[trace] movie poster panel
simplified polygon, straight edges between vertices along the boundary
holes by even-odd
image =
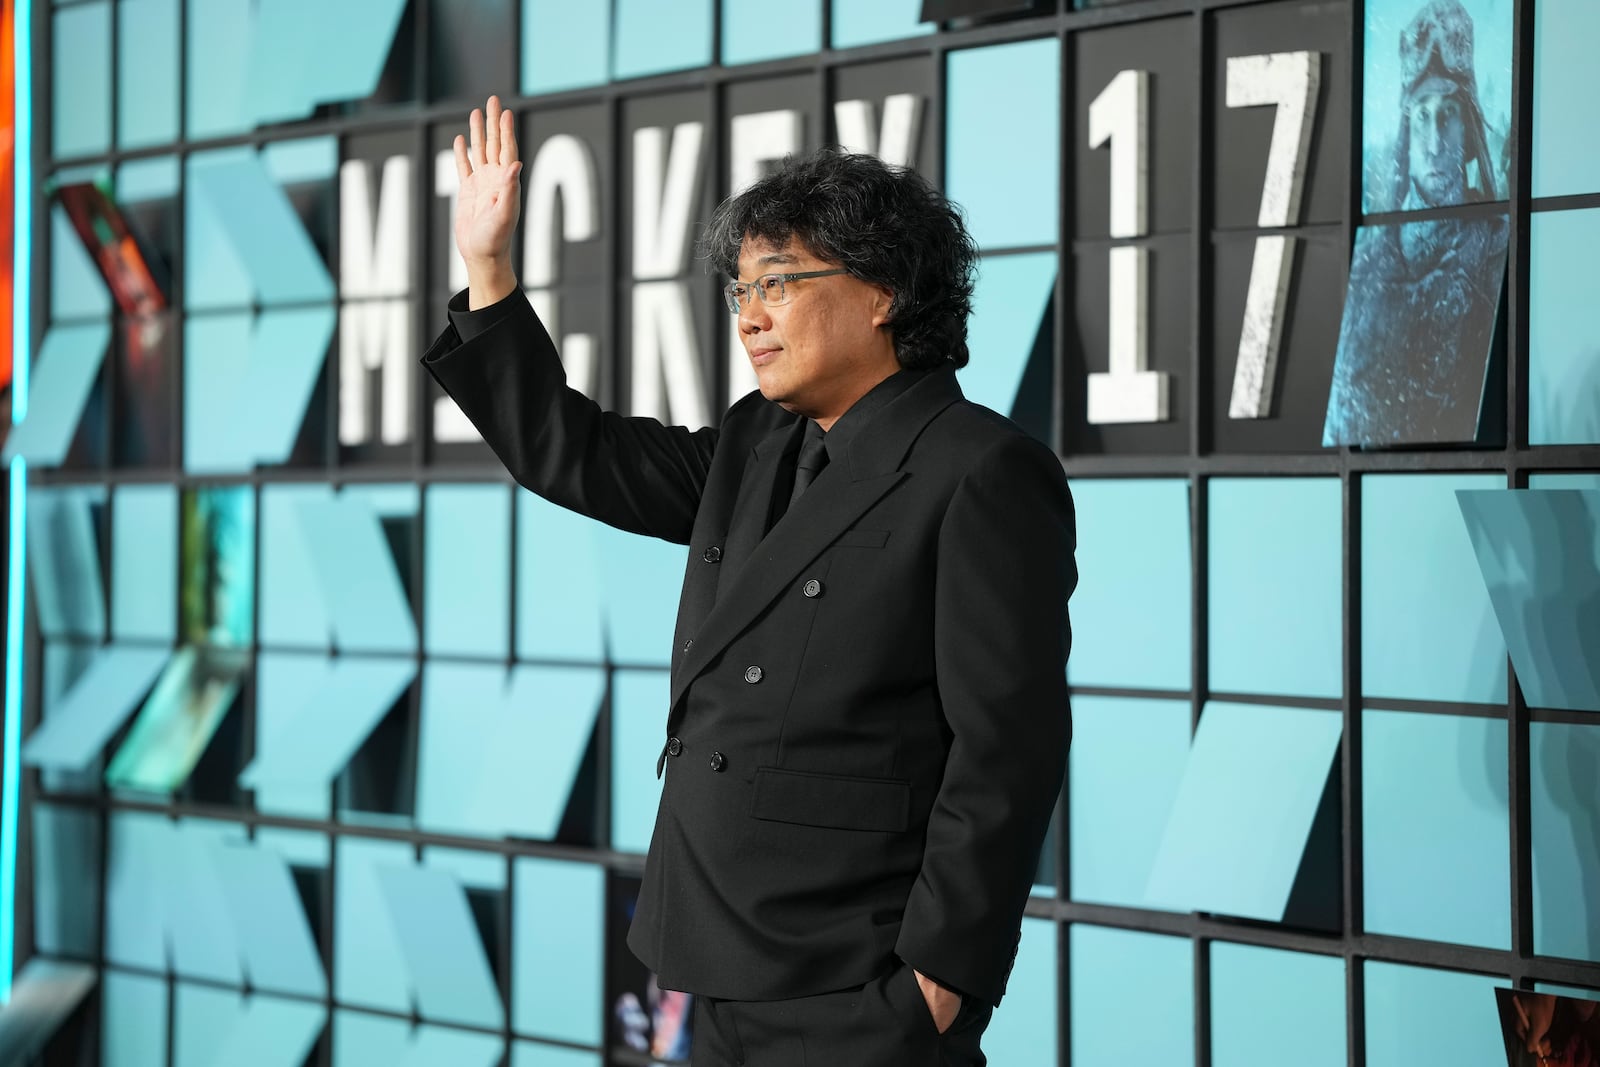
[[[1589,1067],[1600,1062],[1600,1000],[1556,995],[1551,993],[1500,988],[1495,991],[1508,1067]]]
[[[611,1053],[607,1062],[617,1067],[648,1062],[670,1064],[687,1062],[693,1037],[692,1028],[694,1009],[692,994],[660,988],[655,975],[633,955],[626,943],[642,884],[639,878],[614,872],[609,876],[606,909],[607,975],[607,1043]]]
[[[1365,6],[1363,101],[1363,212],[1370,214],[1506,200],[1509,163],[1517,139],[1512,112],[1514,0],[1373,0]]]
[[[1323,445],[1397,446],[1476,442],[1495,429],[1482,415],[1494,413],[1489,378],[1506,263],[1508,221],[1504,216],[1444,219],[1359,227],[1323,432]]]

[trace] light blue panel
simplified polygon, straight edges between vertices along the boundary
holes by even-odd
[[[513,1042],[510,1067],[603,1067],[599,1053],[523,1041]]]
[[[27,417],[10,435],[3,452],[6,462],[20,454],[34,467],[58,467],[68,454],[84,408],[94,388],[110,338],[110,324],[103,320],[77,324],[52,326],[47,330],[33,367]]]
[[[1193,951],[1190,939],[1080,925],[1070,927],[1069,962],[1070,1056],[1073,1064],[1115,1064],[1130,1060],[1130,1049],[1137,1049],[1137,1062],[1175,1067],[1194,1064]]]
[[[201,211],[211,211],[252,281],[255,293],[262,304],[333,300],[336,290],[327,268],[283,190],[267,172],[259,156],[248,152],[195,157],[191,163],[189,195],[199,202]]]
[[[433,1021],[497,1028],[503,1024],[503,1008],[483,943],[461,885],[445,871],[418,866],[378,866],[374,871],[410,977],[419,1014]]]
[[[1600,244],[1600,209],[1535,213],[1531,217],[1528,419],[1530,445],[1600,442],[1600,325],[1592,314],[1593,291],[1582,284],[1592,271],[1594,249]],[[1581,158],[1589,153],[1572,151],[1569,145],[1568,157]],[[1600,168],[1596,168],[1595,188],[1600,190]],[[1543,55],[1535,70],[1545,71]],[[1599,7],[1592,18],[1600,24]],[[1546,18],[1542,7],[1535,18]]]
[[[678,604],[687,557],[687,547],[628,533],[598,523],[592,525],[596,554],[606,562],[600,570],[610,659],[623,664],[669,666]]]
[[[1368,960],[1364,964],[1366,1035],[1365,1051],[1367,1067],[1414,1067],[1420,1062],[1448,1064],[1458,1067],[1504,1067],[1506,1058],[1493,989],[1510,985],[1503,979]]]
[[[221,843],[210,850],[212,867],[228,907],[235,938],[242,951],[245,970],[254,989],[322,999],[328,987],[316,943],[288,864],[281,855],[256,843]]]
[[[175,485],[123,486],[113,490],[112,561],[112,631],[114,638],[168,642],[175,640],[177,627],[178,499]]]
[[[115,175],[115,201],[125,208],[130,205],[175,198],[178,194],[180,179],[180,166],[177,156],[164,156],[129,160],[116,168]]]
[[[1594,771],[1600,764],[1600,723],[1589,725],[1535,722],[1530,724],[1531,806],[1534,929],[1534,947],[1536,954],[1577,959],[1600,960],[1600,842],[1600,778]]]
[[[1058,224],[1060,93],[1060,41],[1050,38],[952,52],[947,61],[945,192],[965,210],[967,227],[979,247],[987,251],[1014,246],[1056,244]]]
[[[481,851],[476,849],[430,846],[423,849],[423,863],[430,868],[447,873],[464,887],[469,889],[504,892],[508,881],[506,857],[496,852]]]
[[[434,1067],[447,1063],[453,1067],[497,1067],[505,1053],[505,1045],[498,1038],[435,1026],[422,1025],[414,1032],[407,1056],[398,1064],[375,1064],[374,1067]]]
[[[173,831],[169,819],[149,813],[125,811],[111,813],[106,883],[105,954],[107,962],[161,972],[167,967],[165,939],[167,907],[165,889],[158,877],[159,870],[173,862]]]
[[[89,960],[96,959],[101,909],[101,888],[104,884],[99,813],[92,808],[37,803],[31,804],[34,931],[35,950],[44,955]]]
[[[179,982],[175,988],[173,1067],[197,1067],[224,1062],[219,1056],[229,1044],[230,1033],[242,1026],[246,1007],[243,996],[237,992]]]
[[[1047,919],[1025,918],[1021,922],[1020,942],[1003,1001],[995,1012],[981,1042],[991,1067],[1043,1067],[1058,1062],[1055,1053],[1058,1032],[1057,923]]]
[[[1536,474],[1529,477],[1529,488],[1535,490],[1566,489],[1591,490],[1600,490],[1600,474]]]
[[[387,866],[412,866],[414,854],[410,844],[345,836],[335,839],[336,861],[333,968],[335,998],[339,1003],[410,1014],[412,1005],[406,965],[381,893],[378,870]],[[339,1058],[335,1060],[341,1064],[365,1061]]]
[[[179,0],[119,0],[118,31],[117,137],[121,148],[142,148],[173,142],[179,138],[178,20]]]
[[[233,407],[242,423],[235,431],[250,449],[249,460],[257,464],[281,464],[289,460],[337,324],[337,314],[333,305],[263,310],[254,322],[240,400]]]
[[[1543,982],[1534,982],[1535,991],[1554,994],[1560,996],[1572,997],[1593,1000],[1600,999],[1600,991]]]
[[[1213,479],[1209,482],[1209,686],[1213,692],[1276,694],[1338,698],[1342,692],[1342,567],[1341,484],[1333,478]]]
[[[22,757],[26,765],[81,772],[91,766],[150,689],[170,657],[167,649],[114,644],[97,652],[91,666],[53,706],[47,719],[36,729],[23,746]]]
[[[168,988],[165,978],[131,974],[108,969],[101,972],[102,996],[101,1004],[102,1032],[100,1067],[148,1067],[166,1062],[168,1038]]]
[[[187,310],[244,309],[254,302],[255,292],[249,269],[220,217],[207,201],[194,195],[191,183],[190,195],[185,198],[184,233],[185,282],[182,303]],[[188,159],[188,173],[192,184],[197,171],[253,155],[247,146],[193,154]]]
[[[372,1015],[357,1011],[336,1010],[333,1017],[332,1030],[332,1059],[334,1067],[393,1067],[406,1062],[411,1039],[411,1025],[408,1019]]]
[[[181,977],[201,979],[238,986],[243,984],[243,956],[232,916],[212,858],[215,849],[230,842],[244,842],[247,828],[242,823],[223,820],[187,818],[173,825],[166,865],[152,870],[167,903],[167,933],[173,971]]]
[[[97,485],[36,489],[28,494],[28,533],[26,547],[29,565],[29,584],[43,635],[47,638],[77,637],[93,641],[103,640],[106,629],[104,593],[92,506],[105,500],[105,489]]]
[[[110,148],[111,120],[111,12],[108,0],[97,0],[56,11],[53,16],[51,69],[53,130],[52,153],[57,158],[103,153]]]
[[[523,856],[516,861],[512,946],[513,1029],[521,1034],[598,1046],[603,1042],[604,991],[605,871],[597,865]]]
[[[1600,192],[1600,161],[1591,150],[1593,121],[1591,102],[1600,83],[1596,81],[1592,45],[1600,36],[1600,8],[1588,0],[1544,0],[1534,11],[1534,49],[1539,61],[1534,65],[1532,196],[1541,197]]]
[[[1190,754],[1190,701],[1077,696],[1072,699],[1073,730],[1067,785],[1069,796],[1070,897],[1075,901],[1127,906],[1144,906],[1145,889]]]
[[[425,647],[428,653],[504,659],[510,654],[510,592],[506,578],[511,572],[511,497],[505,485],[434,485],[426,493]]]
[[[920,22],[921,0],[828,0],[832,4],[831,45],[836,50],[932,33],[936,30],[937,24]]]
[[[655,765],[666,741],[665,728],[670,699],[670,676],[666,671],[620,670],[613,673],[612,697],[611,780],[611,847],[618,851],[643,853],[647,851],[661,797],[661,781],[655,777]]]
[[[1073,484],[1078,536],[1076,558],[1081,578],[1070,603],[1074,642],[1068,664],[1068,676],[1073,685],[1189,690],[1191,686],[1191,557],[1189,484],[1179,479],[1123,480],[1080,479]]]
[[[1600,578],[1600,489],[1592,490],[1490,490],[1458,493],[1459,503],[1500,628],[1527,703],[1536,708],[1600,712]]]
[[[611,13],[609,4],[576,4],[563,0],[522,0],[522,23],[521,79],[523,93],[531,95],[599,85],[607,82],[611,37]]]
[[[301,1067],[325,1024],[326,1009],[321,1005],[261,995],[246,997],[236,991],[178,983],[175,1018],[176,1032],[174,1067],[212,1067],[219,1064],[242,1065],[249,1067]]]
[[[318,103],[365,98],[373,92],[387,60],[406,0],[346,0],[333,6],[314,0],[282,0],[258,9],[245,104],[246,111],[257,125],[307,118]],[[304,28],[316,23],[318,33],[308,36]]]
[[[508,674],[502,666],[430,661],[424,669],[416,793],[417,824],[436,832],[499,837],[509,835],[548,840],[555,836],[591,735],[604,691],[605,673],[598,667],[517,667]]]
[[[322,685],[309,693],[297,711],[285,711],[281,717],[274,711],[275,726],[260,735],[261,743],[252,762],[239,774],[240,785],[254,789],[267,785],[294,787],[297,796],[308,796],[311,788],[320,786],[325,792],[415,677],[416,666],[412,658],[339,655]],[[302,678],[291,683],[289,692],[304,688],[310,679]]]
[[[184,322],[184,469],[191,473],[245,473],[253,467],[252,432],[239,432],[252,421],[253,402],[244,389],[249,366],[253,316],[248,310],[229,313],[187,316]]]
[[[301,500],[332,500],[332,488],[326,485],[263,485],[260,498],[261,533],[260,544],[259,632],[262,646],[327,648],[331,627],[315,565],[298,513]]]
[[[1365,696],[1503,704],[1507,695],[1506,652],[1455,497],[1456,490],[1504,488],[1503,475],[1398,474],[1361,477],[1361,623],[1363,688]]]
[[[47,723],[57,712],[68,689],[78,683],[101,652],[102,645],[74,640],[45,640],[43,644],[41,669],[38,676],[37,690],[42,720]],[[94,794],[100,792],[104,765],[103,760],[95,759],[82,771],[40,770],[40,784],[43,789],[66,793]]]
[[[1281,921],[1342,734],[1341,714],[1336,711],[1213,702],[1205,704],[1178,793],[1148,883],[1146,903],[1181,910],[1210,911],[1269,921]]]
[[[1503,720],[1365,709],[1363,713],[1362,807],[1365,928],[1370,932],[1502,948],[1510,947],[1509,830],[1507,799],[1507,726]]]
[[[338,139],[332,135],[271,142],[261,148],[261,159],[271,179],[282,186],[329,180],[337,174],[339,166],[339,150]]]
[[[602,663],[605,659],[604,629],[599,568],[594,533],[599,524],[546,501],[522,488],[517,491],[516,641],[518,657]]]
[[[395,560],[372,502],[348,490],[332,498],[312,498],[296,501],[303,534],[322,592],[322,601],[328,610],[335,641],[342,650],[365,652],[412,652],[417,646],[416,625]]]
[[[780,27],[775,27],[771,9],[741,0],[721,0],[722,25],[721,30],[722,64],[726,66],[764,61],[820,51],[822,42],[822,0],[796,0],[783,8]]]
[[[253,0],[187,0],[186,27],[187,40],[186,133],[190,140],[224,136],[246,131],[251,127],[243,101],[254,27]],[[191,277],[194,265],[190,260]]]
[[[713,24],[715,0],[614,0],[613,74],[618,80],[709,65],[712,61]]]
[[[59,322],[65,319],[108,315],[112,308],[111,294],[98,268],[83,245],[64,208],[55,204],[50,211],[50,304],[52,321]],[[36,379],[29,396],[38,388]]]
[[[958,372],[966,398],[1007,415],[1012,411],[1040,327],[1052,296],[1057,270],[1057,257],[1053,252],[984,257],[980,265],[968,327],[968,344],[973,360]]]
[[[1287,1050],[1294,1049],[1293,1062],[1304,1067],[1344,1067],[1346,1060],[1345,962],[1341,957],[1317,955],[1214,941],[1210,949],[1212,1063],[1234,1067],[1279,1067]]]

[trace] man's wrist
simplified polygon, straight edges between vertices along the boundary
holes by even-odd
[[[468,288],[468,309],[475,311],[499,302],[507,297],[517,288],[518,281],[508,258],[498,258],[485,261],[471,261],[467,262]]]

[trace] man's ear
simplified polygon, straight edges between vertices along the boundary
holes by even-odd
[[[890,321],[890,314],[894,299],[894,293],[886,287],[873,285],[872,326],[877,327],[883,327],[888,325]]]

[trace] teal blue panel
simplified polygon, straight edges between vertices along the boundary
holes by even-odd
[[[332,1027],[332,1058],[334,1067],[404,1067],[407,1063],[412,1027],[409,1019],[388,1017],[347,1010],[335,1010]]]
[[[1534,950],[1540,955],[1600,961],[1600,895],[1600,838],[1595,829],[1600,800],[1600,724],[1586,725],[1535,722],[1530,725],[1531,807],[1534,933]]]
[[[608,526],[593,524],[596,556],[606,562],[601,573],[608,647],[611,659],[622,664],[669,666],[678,603],[687,557],[687,547],[616,530]]]
[[[106,970],[101,975],[102,990],[101,1015],[102,1033],[100,1067],[148,1067],[166,1062],[168,1041],[168,988],[166,979]]]
[[[724,66],[765,61],[820,51],[822,42],[822,0],[796,0],[783,8],[780,27],[775,27],[772,10],[743,0],[721,0],[721,61]]]
[[[1337,711],[1212,702],[1204,707],[1172,813],[1151,872],[1146,903],[1181,910],[1210,911],[1270,921],[1281,921],[1342,734],[1341,714]]]
[[[334,881],[334,998],[340,1003],[410,1014],[412,1003],[406,964],[381,895],[378,872],[385,867],[413,865],[414,851],[408,843],[342,836],[335,843],[338,876]],[[337,1059],[341,1064],[365,1062],[357,1059]]]
[[[1209,686],[1213,692],[1275,694],[1337,698],[1342,694],[1342,559],[1341,486],[1338,479],[1214,479],[1209,482]]]
[[[36,688],[42,719],[46,724],[57,713],[68,690],[80,681],[101,653],[101,644],[69,639],[44,641]],[[42,789],[66,793],[96,794],[100,793],[104,765],[103,760],[95,759],[83,771],[72,771],[41,769],[40,784]]]
[[[603,1042],[604,993],[605,871],[598,865],[539,858],[519,858],[516,863],[512,953],[513,1029],[519,1033],[594,1046]]]
[[[53,53],[50,62],[52,81],[51,111],[53,122],[52,154],[57,158],[103,153],[110,148],[111,122],[111,12],[108,0],[97,0],[56,11],[51,26]]]
[[[1055,1054],[1058,1030],[1058,981],[1057,923],[1047,919],[1024,918],[1021,925],[1020,942],[1003,1001],[994,1014],[982,1040],[990,1067],[1046,1067],[1057,1062]]]
[[[1361,645],[1363,688],[1365,696],[1503,704],[1507,693],[1506,652],[1455,497],[1456,490],[1504,488],[1504,475],[1398,474],[1361,477]]]
[[[516,640],[518,657],[601,663],[605,657],[600,575],[594,532],[600,525],[524,490],[517,490]]]
[[[613,0],[613,75],[620,79],[706,66],[712,62],[713,25],[715,0]]]
[[[1534,982],[1535,991],[1554,994],[1560,996],[1572,997],[1593,1000],[1600,999],[1600,990],[1594,990],[1543,982]]]
[[[245,842],[247,827],[236,821],[188,818],[173,825],[163,865],[150,868],[166,904],[168,941],[173,971],[180,976],[240,986],[244,981],[243,958],[232,914],[215,871],[214,851],[231,842]]]
[[[93,961],[96,957],[101,913],[100,898],[104,877],[99,813],[91,808],[36,803],[32,805],[33,933],[35,949],[41,954]]]
[[[181,172],[177,156],[162,156],[130,160],[118,166],[115,172],[115,199],[119,206],[126,207],[131,205],[171,199],[178,195]]]
[[[73,637],[96,641],[104,639],[106,628],[104,593],[92,506],[105,501],[105,489],[96,485],[36,489],[28,494],[26,551],[29,565],[28,590],[32,595],[41,631],[46,638]]]
[[[447,872],[420,866],[375,868],[378,885],[404,959],[420,1016],[436,1021],[499,1028],[503,1023],[503,1007],[485,948],[461,885]]]
[[[968,325],[968,345],[973,360],[958,373],[966,397],[1008,416],[1013,409],[1021,382],[1052,295],[1057,271],[1057,257],[1053,252],[983,257],[973,298],[973,310]]]
[[[281,464],[287,461],[298,437],[312,393],[318,381],[337,323],[337,313],[332,305],[289,308],[265,308],[255,319],[249,347],[249,359],[243,381],[243,392],[232,407],[240,424],[235,431],[250,449],[249,459],[255,464]]]
[[[191,158],[189,194],[198,204],[198,212],[211,212],[251,279],[257,297],[263,304],[332,300],[335,295],[334,283],[317,249],[281,187],[269,175],[260,157],[254,153],[218,153]],[[191,297],[188,304],[191,309],[202,305]]]
[[[500,853],[467,848],[428,846],[423,849],[423,862],[430,868],[445,872],[467,889],[503,892],[508,882],[506,857]]]
[[[188,316],[184,323],[184,469],[191,473],[245,473],[253,467],[252,433],[240,433],[241,423],[249,424],[253,405],[244,388],[249,371],[253,316],[248,310],[229,313]]]
[[[111,623],[114,638],[170,642],[176,639],[177,613],[178,499],[175,485],[130,486],[124,485],[113,490]]]
[[[310,499],[331,500],[331,486],[313,485],[265,485],[261,491],[261,512],[259,614],[260,640],[263,646],[327,648],[331,628],[316,569],[299,516],[300,501]]]
[[[254,843],[219,846],[212,851],[212,867],[227,905],[236,940],[242,951],[245,970],[254,989],[321,999],[326,995],[327,984],[317,945],[288,864],[280,854]]]
[[[1366,1067],[1416,1067],[1419,1063],[1460,1065],[1466,1067],[1503,1067],[1506,1061],[1494,989],[1510,985],[1503,979],[1375,961],[1364,961]]]
[[[398,652],[415,650],[417,642],[416,626],[401,578],[378,515],[371,502],[348,490],[331,499],[306,499],[297,502],[302,531],[332,625],[335,641],[342,650],[366,652]]]
[[[254,0],[186,0],[187,67],[185,124],[187,137],[192,140],[230,135],[248,130],[251,125],[244,105],[245,83],[249,68],[254,22]],[[193,278],[193,261],[189,261],[190,274]]]
[[[189,310],[226,309],[245,309],[254,302],[254,286],[241,249],[236,248],[223,220],[207,201],[195,195],[192,188],[185,200],[184,229],[184,307]],[[251,156],[251,148],[239,147],[194,154],[189,157],[188,172],[192,184],[196,170]]]
[[[1322,956],[1214,941],[1210,950],[1212,1063],[1232,1067],[1278,1067],[1292,1048],[1294,1062],[1301,1067],[1344,1067],[1346,1060],[1345,962],[1340,956]]]
[[[307,795],[311,787],[320,786],[326,791],[415,677],[416,663],[407,657],[373,657],[344,654],[334,659],[332,669],[320,688],[313,690],[297,712],[286,712],[269,735],[265,732],[254,760],[239,775],[240,784],[250,789],[267,785],[295,787],[299,796]]]
[[[608,80],[611,33],[611,13],[608,4],[576,4],[563,0],[522,0],[522,28],[521,77],[523,94],[533,95],[603,84]]]
[[[448,1064],[452,1067],[498,1067],[505,1052],[505,1045],[499,1038],[436,1026],[419,1026],[413,1034],[408,1054],[399,1064],[387,1063],[375,1063],[372,1067],[432,1067]]]
[[[327,1014],[324,1006],[257,994],[247,997],[236,991],[179,983],[176,987],[175,1031],[173,1067],[211,1067],[220,1063],[245,1067],[301,1067],[322,1029]]]
[[[417,761],[416,816],[419,824],[433,831],[499,837],[508,834],[547,840],[555,836],[585,754],[603,695],[605,675],[599,667],[517,667],[508,674],[503,666],[432,661],[425,665]]]
[[[1600,38],[1600,8],[1587,0],[1546,0],[1536,7],[1533,46],[1539,61],[1533,65],[1533,131],[1532,196],[1543,197],[1600,192],[1600,163],[1591,148],[1594,116],[1590,104],[1599,85],[1593,59],[1593,43]]]
[[[261,148],[261,158],[271,179],[282,186],[331,180],[337,173],[339,166],[339,150],[338,139],[332,135],[271,142]]]
[[[1593,271],[1594,251],[1600,244],[1600,209],[1535,213],[1531,218],[1528,418],[1530,445],[1600,442],[1600,327],[1592,313],[1593,290],[1582,283]],[[1597,171],[1595,188],[1600,189],[1600,175]],[[1575,158],[1587,154],[1573,151]]]
[[[96,265],[81,241],[64,209],[58,205],[52,207],[50,213],[50,304],[52,321],[59,322],[66,319],[108,315],[112,308],[112,299],[106,284]],[[32,390],[38,390],[36,381]]]
[[[670,675],[665,671],[620,670],[613,673],[611,760],[611,846],[618,851],[643,853],[647,851],[661,797],[661,781],[655,777],[655,763],[665,743],[665,727],[670,697]]]
[[[1535,474],[1529,478],[1529,488],[1536,490],[1565,489],[1592,490],[1600,490],[1600,474],[1583,474]]]
[[[167,908],[155,871],[169,860],[173,832],[169,820],[161,816],[139,812],[113,812],[110,817],[106,891],[105,952],[106,962],[157,971],[166,970],[165,919]]]
[[[432,654],[457,655],[504,660],[510,653],[510,591],[507,579],[511,572],[511,495],[502,485],[437,485],[428,488],[425,503],[426,536],[425,649]]]
[[[1080,925],[1070,927],[1069,946],[1070,1057],[1073,1064],[1114,1064],[1130,1061],[1130,1049],[1137,1049],[1137,1062],[1175,1067],[1194,1064],[1193,951],[1190,939]]]
[[[832,6],[831,33],[831,48],[842,49],[932,33],[938,28],[935,22],[922,23],[920,17],[922,0],[829,0]]]
[[[1191,556],[1189,484],[1182,479],[1112,480],[1083,479],[1073,482],[1078,537],[1076,557],[1081,579],[1069,606],[1073,627],[1073,646],[1068,664],[1068,676],[1073,685],[1189,690],[1191,686]]]
[[[168,649],[113,644],[99,651],[90,667],[51,709],[49,716],[23,745],[22,755],[24,764],[63,770],[87,770],[146,695],[170,657]]]
[[[510,1067],[604,1067],[598,1053],[524,1041],[513,1042]]]
[[[60,466],[71,447],[84,407],[98,379],[100,369],[110,338],[110,325],[102,320],[74,325],[54,325],[47,330],[34,367],[26,419],[10,434],[3,453],[7,461],[20,454],[32,465],[44,467]]]
[[[1509,828],[1507,801],[1507,727],[1503,720],[1369,710],[1363,711],[1362,818],[1365,927],[1370,932],[1502,948],[1510,947]]]
[[[1502,634],[1527,703],[1536,708],[1600,712],[1600,671],[1594,652],[1600,645],[1600,510],[1600,489],[1523,491],[1493,490],[1458,493],[1460,506]]]
[[[1144,906],[1145,888],[1183,776],[1190,748],[1190,701],[1077,696],[1072,699],[1073,730],[1067,785],[1069,793],[1070,898],[1077,901],[1126,906]]]
[[[945,193],[964,209],[967,227],[979,247],[987,251],[1008,247],[1057,243],[1059,213],[1060,41],[1051,38],[952,52],[947,60]]]
[[[406,5],[405,0],[346,0],[333,6],[315,0],[281,2],[258,7],[249,76],[246,85],[245,111],[257,125],[308,118],[318,103],[365,98],[375,91]],[[306,27],[314,23],[319,31],[308,35]]]
[[[179,0],[120,0],[118,27],[117,138],[121,149],[140,148],[175,142],[179,136],[178,20]]]

